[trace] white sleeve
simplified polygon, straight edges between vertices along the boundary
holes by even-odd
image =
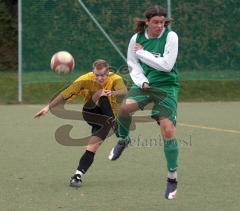
[[[168,33],[164,50],[164,52],[163,56],[160,56],[156,57],[151,53],[150,52],[143,49],[137,51],[136,54],[137,58],[141,60],[142,62],[155,69],[160,71],[169,72],[171,71],[176,61],[178,53],[178,37],[176,33],[172,31]]]
[[[133,81],[138,87],[142,88],[142,86],[144,82],[149,83],[149,82],[145,75],[144,76],[144,72],[136,57],[136,54],[133,49],[135,47],[136,43],[137,34],[135,34],[131,39],[128,47],[127,60],[128,67],[130,75]]]

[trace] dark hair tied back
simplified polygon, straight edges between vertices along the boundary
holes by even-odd
[[[155,5],[150,7],[145,11],[144,15],[146,19],[150,20],[152,17],[157,16],[161,16],[165,17],[165,26],[168,26],[172,20],[172,19],[167,18],[167,14],[166,10],[162,7],[158,5]],[[135,32],[138,33],[144,33],[146,26],[146,25],[145,21],[138,18],[135,18],[135,26],[136,24]]]

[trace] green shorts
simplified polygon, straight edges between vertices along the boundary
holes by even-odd
[[[145,91],[146,90],[141,89],[135,85],[133,85],[129,91],[127,97],[126,95],[126,99],[131,99],[135,100],[138,104],[138,106],[142,111],[147,104],[153,104],[153,105],[150,109],[152,110],[151,115],[151,117],[157,121],[159,124],[159,117],[161,117],[169,119],[175,125],[176,125],[177,105],[177,100],[179,87],[153,88],[151,86],[151,88]]]

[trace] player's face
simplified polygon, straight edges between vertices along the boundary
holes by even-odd
[[[106,68],[98,69],[94,68],[93,72],[95,77],[96,82],[101,85],[104,85],[108,76],[108,69]]]
[[[145,21],[148,27],[148,34],[152,37],[158,37],[161,33],[164,27],[165,21],[165,17],[163,16],[155,16],[150,19],[146,19]]]

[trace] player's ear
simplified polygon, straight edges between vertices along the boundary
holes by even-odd
[[[146,25],[148,26],[149,24],[149,19],[145,18],[147,19],[144,20]]]

